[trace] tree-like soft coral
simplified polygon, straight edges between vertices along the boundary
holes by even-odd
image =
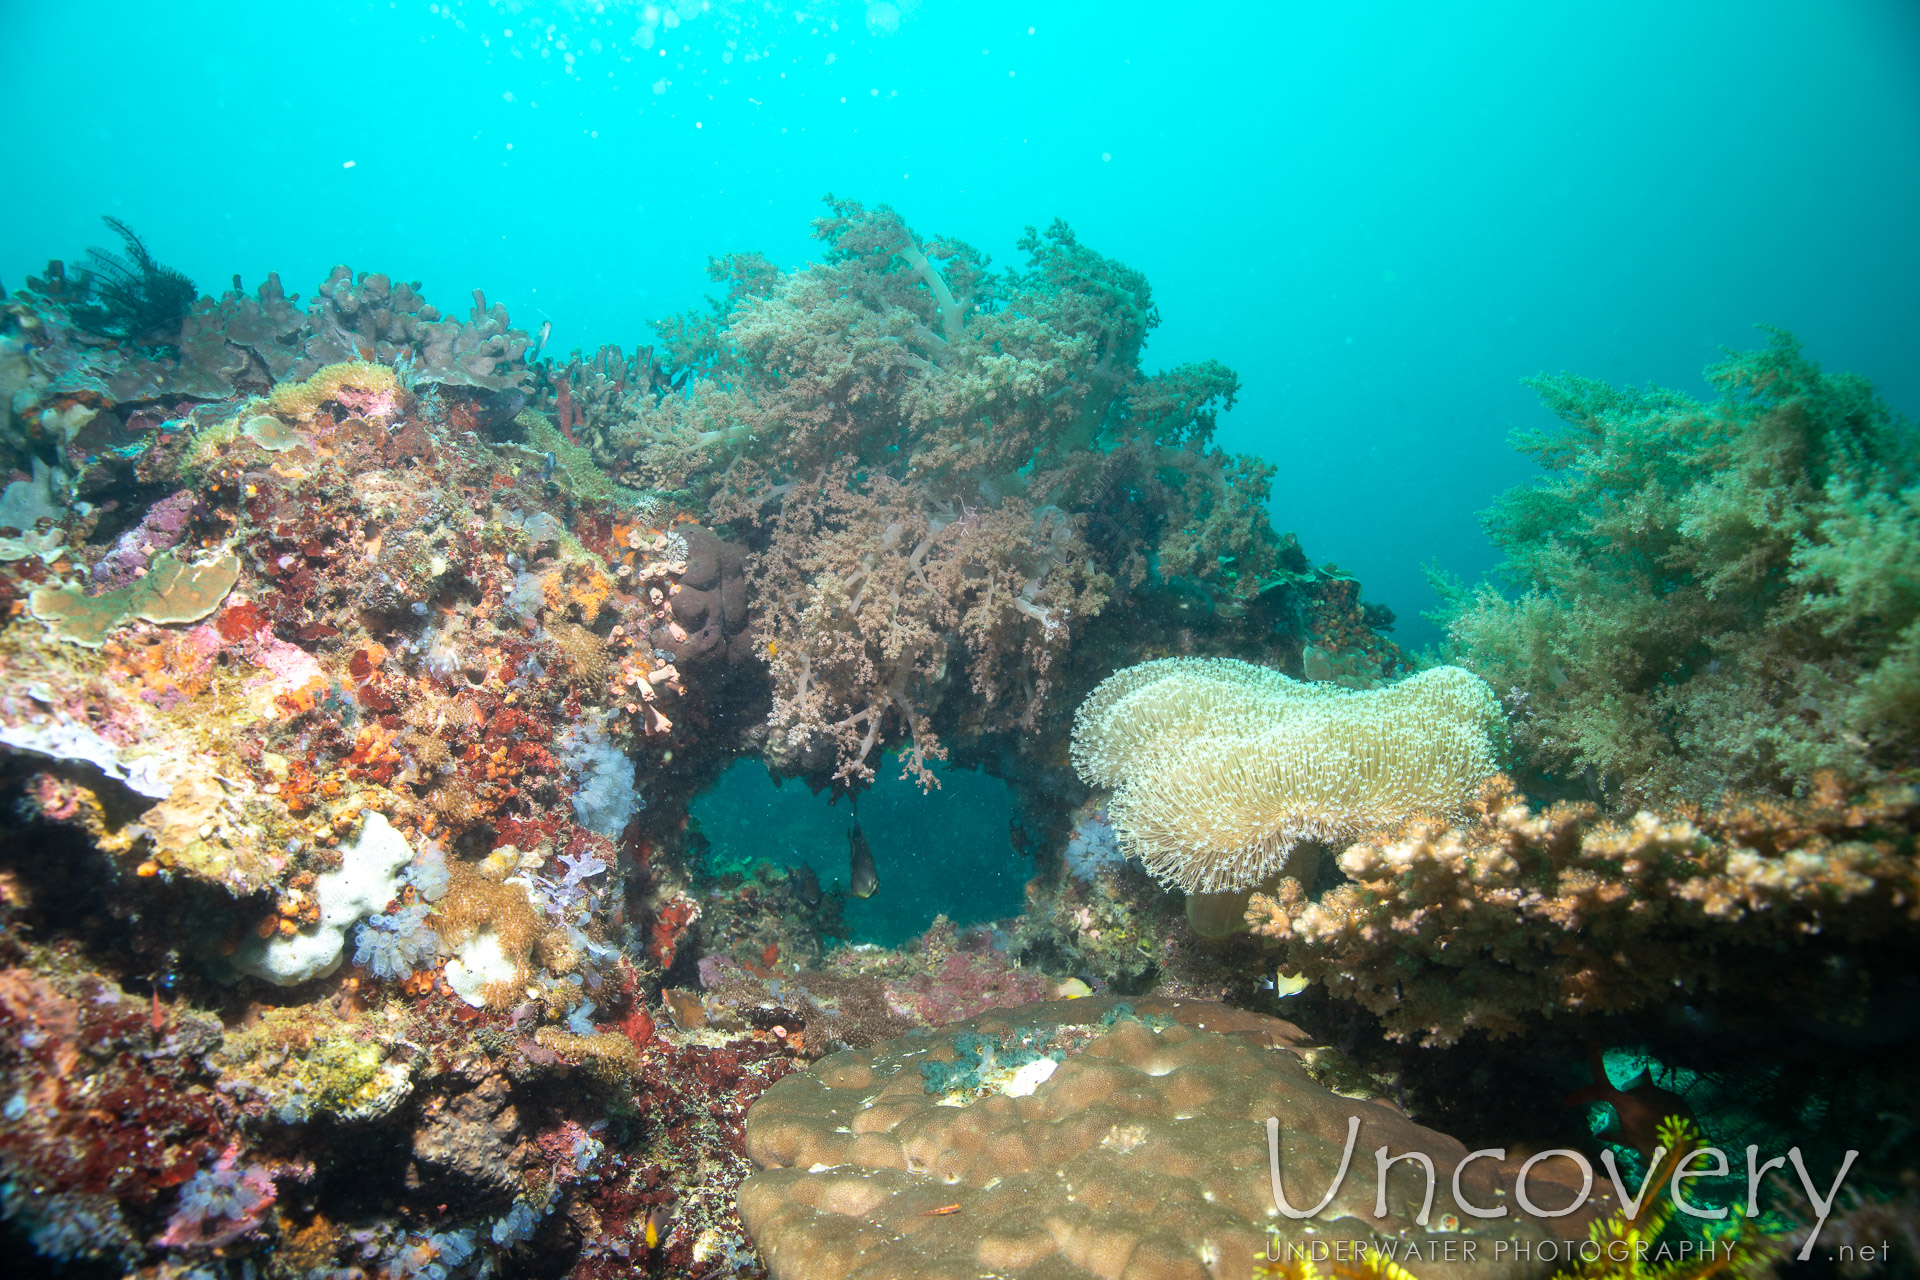
[[[729,288],[711,311],[662,325],[663,349],[677,371],[625,392],[626,418],[605,432],[617,452],[672,460],[657,480],[701,491],[714,518],[752,529],[754,626],[774,669],[773,756],[790,770],[849,780],[869,778],[874,748],[910,740],[906,770],[927,781],[926,762],[941,755],[935,724],[981,733],[1033,727],[1074,630],[1105,608],[1116,588],[1177,586],[1230,617],[1296,569],[1266,520],[1267,470],[1210,446],[1216,416],[1238,390],[1232,371],[1208,361],[1149,377],[1140,368],[1143,344],[1159,318],[1143,275],[1084,246],[1062,222],[1023,237],[1024,267],[992,272],[984,255],[956,240],[921,240],[892,209],[833,199],[814,229],[827,248],[822,260],[784,275],[752,255],[715,261],[711,274]]]
[[[769,752],[774,758],[804,767],[828,762],[813,757],[831,749],[840,776],[871,777],[869,758],[887,725],[911,739],[905,770],[928,784],[927,761],[944,757],[928,718],[948,688],[964,680],[971,688],[967,726],[979,731],[1031,727],[1050,686],[1050,672],[1078,621],[1100,612],[1108,583],[1091,568],[1074,520],[1056,509],[1035,510],[1018,497],[992,508],[926,509],[909,486],[884,476],[871,478],[863,493],[843,469],[790,495],[775,524],[773,541],[752,571],[782,589],[763,602],[757,628],[768,643],[776,687]]]
[[[1909,933],[1920,916],[1920,794],[1905,786],[1849,796],[1829,774],[1809,800],[1751,799],[1607,822],[1589,802],[1531,809],[1502,775],[1484,785],[1465,825],[1422,818],[1353,844],[1339,860],[1351,880],[1313,900],[1290,878],[1271,896],[1255,894],[1246,918],[1255,931],[1284,945],[1284,965],[1379,1014],[1390,1036],[1448,1045],[1475,1027],[1498,1037],[1523,1033],[1538,1016],[1622,1014],[1712,992],[1721,1009],[1748,1009],[1763,1020],[1821,1010],[1838,1019],[1863,1014],[1877,968],[1867,947]],[[1877,976],[1897,982],[1910,962],[1900,957]]]
[[[1501,572],[1523,590],[1511,598],[1490,587],[1456,594],[1444,614],[1453,660],[1483,674],[1509,700],[1517,746],[1541,770],[1627,800],[1706,799],[1727,788],[1804,788],[1821,768],[1871,779],[1920,764],[1920,518],[1916,518],[1920,445],[1861,379],[1821,373],[1788,335],[1775,334],[1769,346],[1730,358],[1707,373],[1719,396],[1708,404],[1668,391],[1628,392],[1565,375],[1535,383],[1563,426],[1516,442],[1549,472],[1541,482],[1511,491],[1485,516],[1490,533],[1508,554]]]

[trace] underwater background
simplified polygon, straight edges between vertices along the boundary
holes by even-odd
[[[1256,4],[426,0],[0,5],[0,77],[15,107],[0,262],[0,1247],[28,1273],[180,1280],[474,1280],[625,1275],[1430,1280],[1458,1260],[1499,1278],[1915,1274],[1920,1243],[1920,9],[1910,3]],[[1279,1210],[1281,1147],[1290,1188],[1336,1183],[1348,1115],[1362,1134],[1351,1180],[1308,1215]],[[1432,1153],[1440,1199],[1419,1210],[1415,1169],[1368,1162],[1378,1144]],[[1668,1179],[1710,1148],[1730,1157],[1692,1186],[1700,1217]],[[1604,1158],[1654,1188],[1642,1216]]]
[[[1275,523],[1358,577],[1399,616],[1403,642],[1430,644],[1425,562],[1477,579],[1495,561],[1474,514],[1529,470],[1505,439],[1543,416],[1520,377],[1567,368],[1617,383],[1698,389],[1700,368],[1765,322],[1793,330],[1827,366],[1860,372],[1909,413],[1920,403],[1920,69],[1920,13],[1902,1],[1625,3],[1589,8],[1526,4],[1054,3],[399,3],[275,5],[186,0],[180,4],[8,4],[0,75],[44,119],[33,147],[49,195],[0,207],[0,281],[15,285],[48,257],[99,241],[102,212],[129,221],[166,261],[205,283],[278,271],[296,289],[343,261],[392,271],[444,300],[480,286],[531,329],[551,319],[557,349],[644,341],[648,322],[699,302],[709,256],[750,249],[793,267],[813,253],[806,225],[826,192],[892,205],[926,234],[959,236],[1009,264],[1020,227],[1064,218],[1091,244],[1146,273],[1164,316],[1149,357],[1167,366],[1210,355],[1242,376],[1220,443],[1276,462]]]

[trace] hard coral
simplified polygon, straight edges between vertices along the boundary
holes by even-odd
[[[267,407],[273,412],[299,421],[309,419],[325,404],[333,403],[362,416],[392,417],[396,410],[395,396],[400,386],[392,368],[362,360],[325,365],[304,382],[279,384],[267,400]]]
[[[947,1030],[835,1055],[771,1087],[748,1115],[747,1150],[761,1168],[740,1187],[740,1214],[775,1279],[1001,1275],[1170,1277],[1245,1276],[1273,1243],[1374,1242],[1383,1233],[1424,1251],[1478,1237],[1491,1260],[1493,1237],[1539,1244],[1572,1227],[1519,1212],[1482,1225],[1451,1199],[1449,1174],[1460,1165],[1460,1189],[1479,1204],[1493,1198],[1496,1173],[1490,1161],[1465,1166],[1466,1146],[1410,1121],[1392,1106],[1338,1096],[1317,1083],[1303,1059],[1309,1040],[1291,1024],[1202,1002],[1151,1001],[1129,1006],[1092,998],[999,1011]],[[1437,1189],[1427,1212],[1413,1170],[1397,1164],[1382,1188],[1369,1161],[1341,1159],[1350,1116],[1358,1123],[1357,1149],[1425,1152],[1434,1162]],[[1277,1218],[1262,1119],[1276,1117],[1284,1191],[1305,1218]],[[1312,1198],[1336,1186],[1316,1212]]]
[[[161,624],[198,621],[215,611],[239,578],[238,560],[230,551],[205,562],[181,561],[168,552],[154,557],[150,571],[121,587],[91,597],[75,585],[36,588],[28,598],[32,615],[47,625],[52,636],[84,647],[99,648],[110,631],[134,617]]]
[[[1341,855],[1340,866],[1353,880],[1312,901],[1293,880],[1253,900],[1247,922],[1285,947],[1285,965],[1378,1013],[1391,1036],[1449,1045],[1473,1027],[1497,1037],[1521,1034],[1543,1015],[1623,1013],[1715,992],[1720,1000],[1754,1011],[1823,1009],[1842,1017],[1862,999],[1858,986],[1876,967],[1856,952],[1845,977],[1812,958],[1840,946],[1855,948],[1909,931],[1920,918],[1920,793],[1895,787],[1848,798],[1834,783],[1809,802],[1731,801],[1715,811],[1641,812],[1624,821],[1605,821],[1591,804],[1558,804],[1536,812],[1501,775],[1482,787],[1465,826],[1424,818],[1363,839]]]

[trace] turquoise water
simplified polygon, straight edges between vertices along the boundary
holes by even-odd
[[[891,758],[878,768],[873,786],[860,794],[858,820],[874,853],[881,890],[865,900],[848,896],[840,909],[849,942],[897,945],[922,932],[942,912],[960,927],[1019,915],[1031,864],[1007,840],[1014,809],[1004,783],[973,770],[936,768],[942,786],[924,796],[915,784],[901,779]],[[712,789],[696,798],[689,811],[712,848],[704,869],[710,874],[750,874],[756,863],[812,867],[824,891],[844,893],[849,885],[848,829],[852,816],[844,796],[836,805],[794,781],[777,787],[761,761],[745,759],[730,768]]]
[[[4,5],[0,73],[13,106],[10,200],[0,204],[0,283],[104,241],[101,213],[127,219],[161,258],[215,291],[237,271],[250,287],[271,269],[305,295],[337,261],[418,281],[444,311],[480,286],[531,331],[550,318],[555,350],[646,340],[648,320],[699,302],[708,255],[757,248],[789,268],[816,251],[807,230],[825,192],[895,205],[922,234],[959,236],[1009,265],[1021,228],[1065,217],[1085,242],[1147,274],[1164,320],[1147,353],[1150,369],[1211,355],[1240,372],[1244,391],[1218,440],[1277,462],[1273,518],[1399,613],[1402,641],[1430,640],[1421,564],[1433,558],[1471,581],[1494,562],[1474,513],[1529,470],[1504,437],[1546,419],[1518,379],[1545,369],[1699,389],[1698,372],[1724,346],[1751,346],[1756,322],[1791,328],[1825,366],[1866,375],[1899,411],[1920,405],[1920,16],[1900,0],[1810,4],[1757,0],[1588,6],[1055,3],[623,3],[389,0],[323,5],[77,3]]]

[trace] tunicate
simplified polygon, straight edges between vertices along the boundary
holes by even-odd
[[[424,602],[420,601],[415,601],[409,607],[411,612],[416,616],[425,617],[429,611],[428,605]]]

